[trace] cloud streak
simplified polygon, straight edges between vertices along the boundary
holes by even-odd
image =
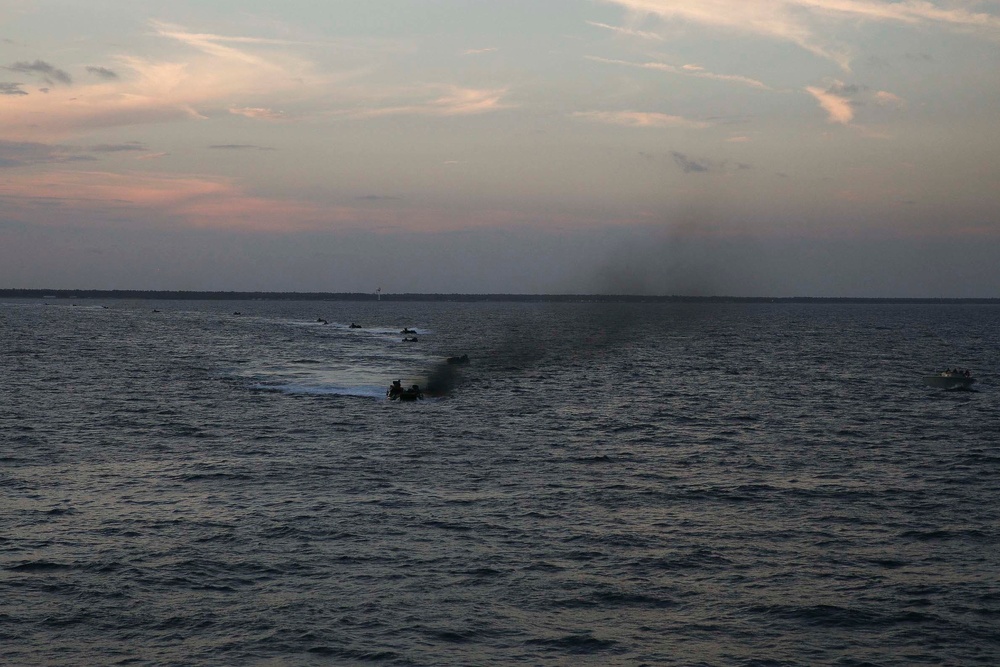
[[[80,220],[94,224],[110,225],[115,220],[146,220],[144,224],[201,228],[238,229],[253,231],[285,231],[326,228],[337,223],[358,222],[342,210],[324,208],[310,203],[259,197],[246,192],[231,180],[219,177],[155,174],[120,174],[91,171],[57,171],[42,175],[21,175],[0,180],[0,197],[11,218],[38,225],[75,225]],[[59,211],[67,211],[67,216],[60,216]]]
[[[711,126],[706,122],[687,119],[679,116],[653,112],[619,111],[587,111],[573,113],[572,117],[600,123],[627,127],[642,128],[655,128],[659,129],[672,128],[703,129]]]
[[[322,90],[325,79],[315,73],[313,65],[283,50],[284,41],[242,37],[230,37],[189,32],[175,26],[153,21],[155,35],[192,48],[184,53],[176,53],[171,60],[155,60],[129,55],[118,55],[115,69],[91,66],[86,69],[99,81],[51,90],[47,100],[33,94],[19,97],[17,103],[0,105],[0,138],[11,140],[57,141],[71,135],[96,129],[205,118],[206,114],[231,109],[242,115],[257,118],[276,119],[280,115],[263,107],[235,104],[265,95],[271,96]],[[70,83],[70,75],[41,60],[15,63],[5,69],[53,82]],[[8,95],[17,96],[20,83],[4,87]],[[268,54],[251,53],[249,48],[267,48]]]
[[[450,85],[430,85],[419,88],[391,91],[391,96],[418,98],[410,103],[395,105],[391,104],[335,113],[334,115],[353,119],[374,118],[398,115],[414,115],[446,117],[484,114],[510,108],[514,106],[504,101],[508,88],[475,88]]]
[[[713,172],[722,173],[736,171],[744,171],[754,169],[751,165],[744,163],[737,163],[733,164],[728,161],[717,161],[702,157],[697,157],[678,151],[671,151],[670,156],[675,164],[684,174],[700,174]]]
[[[650,70],[685,76],[715,80],[730,83],[734,83],[765,90],[770,90],[771,88],[759,80],[739,75],[718,74],[706,71],[701,66],[691,65],[677,66],[659,62],[643,62],[639,63],[616,59],[612,59],[594,56],[585,56],[589,60],[600,63]]]
[[[20,87],[24,84],[18,83],[4,82],[0,82],[0,95],[23,96],[29,94]]]
[[[248,191],[235,180],[223,177],[187,174],[176,175],[149,173],[122,174],[99,171],[51,171],[45,174],[11,173],[0,180],[0,201],[6,220],[41,227],[119,227],[123,225],[168,230],[174,234],[182,227],[270,233],[286,233],[310,231],[362,230],[374,232],[407,231],[423,232],[482,227],[538,225],[540,216],[519,211],[480,208],[463,216],[460,222],[449,217],[448,212],[435,208],[379,207],[378,202],[400,201],[396,196],[365,196],[356,198],[357,206],[335,206],[308,201],[258,196]],[[52,148],[36,145],[17,149],[44,154]],[[3,147],[0,143],[0,166],[3,166]]]
[[[960,7],[940,8],[925,0],[903,0],[896,2],[869,0],[711,0],[600,0],[606,4],[616,5],[636,16],[654,16],[665,22],[691,23],[734,32],[748,33],[767,38],[791,43],[822,58],[835,62],[845,70],[849,69],[852,55],[849,48],[829,36],[831,26],[849,25],[853,22],[877,22],[916,25],[932,25],[951,29],[978,30],[994,35],[1000,34],[1000,17]]]
[[[348,85],[348,80],[372,73],[372,67],[341,73],[322,71],[317,64],[294,53],[300,43],[286,40],[196,32],[174,24],[151,21],[153,36],[178,45],[169,56],[156,60],[136,55],[118,55],[114,67],[87,66],[92,79],[80,85],[54,87],[47,97],[27,94],[20,83],[0,83],[0,94],[15,103],[0,105],[0,140],[58,142],[70,136],[99,129],[185,120],[201,120],[226,113],[260,121],[319,121],[332,118],[362,119],[398,115],[416,115],[446,117],[484,114],[512,107],[506,100],[509,88],[466,86],[443,83],[389,87]],[[48,82],[70,84],[69,74],[41,60],[17,62],[4,69]],[[269,105],[269,100],[313,109],[290,115]]]
[[[837,124],[846,125],[850,124],[854,117],[854,109],[849,99],[829,89],[825,89],[811,86],[804,89],[816,99],[822,109],[827,113],[829,122]]]
[[[663,41],[663,37],[655,33],[644,31],[592,21],[586,21],[587,24],[601,29],[610,31],[618,35],[630,37],[636,37],[649,40]]]
[[[283,112],[261,107],[244,107],[238,108],[234,107],[229,109],[229,113],[242,116],[253,119],[275,121],[280,120],[284,120],[288,117]]]
[[[273,148],[250,144],[218,144],[216,145],[210,145],[209,148],[216,150],[252,150],[269,151],[274,150]]]
[[[78,149],[65,146],[57,146],[34,142],[13,142],[0,140],[0,168],[14,168],[42,164],[57,164],[77,161],[94,160],[92,156],[80,155]]]
[[[898,109],[903,108],[907,105],[904,99],[888,91],[872,91],[869,87],[855,84],[846,84],[840,81],[834,81],[828,88],[822,88],[814,86],[806,87],[805,91],[812,95],[827,114],[829,123],[849,125],[854,121],[857,107],[870,102],[877,106]]]
[[[710,171],[711,167],[708,161],[690,157],[684,153],[673,151],[671,154],[678,167],[686,174],[695,173],[704,173]]]
[[[127,142],[120,144],[101,144],[92,146],[88,149],[93,152],[102,153],[137,152],[145,152],[149,150],[145,145],[139,142]]]
[[[104,67],[93,66],[89,66],[85,69],[90,73],[104,80],[115,80],[119,78],[118,74],[112,70]]]
[[[176,40],[218,59],[242,63],[268,69],[278,69],[278,65],[263,57],[245,50],[226,46],[227,43],[246,45],[287,45],[289,41],[255,37],[233,36],[191,32],[180,26],[159,21],[150,22],[159,35]]]

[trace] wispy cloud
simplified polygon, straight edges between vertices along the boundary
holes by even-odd
[[[496,52],[499,50],[494,47],[488,47],[486,48],[472,49],[468,49],[463,51],[463,55],[479,55]]]
[[[89,66],[85,68],[90,73],[104,80],[114,80],[119,78],[118,74],[112,70],[104,67],[94,66]]]
[[[830,89],[825,89],[817,87],[807,87],[805,90],[814,97],[828,116],[828,120],[832,123],[847,125],[854,119],[854,109],[851,103],[850,99]]]
[[[684,152],[673,150],[666,154],[660,154],[643,151],[638,154],[645,160],[652,162],[658,162],[665,160],[686,174],[729,173],[752,170],[753,166],[747,163],[724,160],[717,160],[706,157],[694,156]]]
[[[32,75],[50,85],[61,84],[68,85],[72,85],[72,79],[68,73],[42,60],[36,60],[33,62],[17,62],[4,68],[10,71]]]
[[[193,107],[182,99],[157,90],[158,82],[141,77],[128,83],[105,83],[51,91],[48,96],[29,95],[19,98],[16,104],[0,105],[0,137],[12,140],[31,140],[54,141],[82,132],[101,128],[118,127],[200,117]]]
[[[380,195],[370,194],[356,197],[355,199],[365,201],[395,201],[401,198],[397,196],[387,195]]]
[[[0,82],[0,95],[12,95],[21,96],[29,94],[20,87],[24,84],[18,83]]]
[[[994,34],[1000,33],[1000,17],[966,8],[971,3],[958,3],[942,8],[926,0],[901,0],[897,1],[867,0],[697,0],[600,0],[608,4],[614,4],[637,16],[654,16],[666,21],[683,21],[736,32],[743,32],[792,43],[818,56],[835,62],[845,69],[849,69],[852,54],[846,45],[829,36],[831,24],[849,24],[860,21],[939,26],[948,28],[981,30]]]
[[[613,32],[619,35],[659,41],[663,40],[662,36],[652,32],[644,31],[592,21],[585,22],[592,26]]]
[[[81,161],[93,161],[95,157],[82,154],[78,148],[68,146],[52,145],[35,142],[13,142],[0,140],[0,168],[12,168],[43,164],[57,164]]]
[[[149,150],[145,145],[139,142],[127,142],[118,144],[100,144],[89,147],[89,150],[93,152],[104,153],[131,152],[145,152]]]
[[[905,100],[897,95],[886,91],[876,91],[874,95],[876,103],[881,106],[900,108],[904,108],[907,104]]]
[[[279,113],[262,106],[244,103],[265,96],[281,96],[286,99],[303,94],[316,95],[326,86],[327,76],[316,74],[316,67],[310,62],[297,57],[284,47],[285,41],[245,37],[230,37],[190,32],[177,26],[153,22],[156,37],[172,40],[188,48],[175,53],[170,60],[154,60],[128,55],[117,56],[115,69],[93,67],[87,68],[98,80],[67,88],[53,88],[47,99],[34,95],[22,96],[16,104],[0,105],[0,137],[15,140],[55,141],[74,134],[95,129],[188,119],[197,119],[232,108],[249,117],[275,119]],[[67,82],[69,75],[42,61],[16,63],[5,69],[53,81]],[[6,86],[7,94],[17,95],[18,86]],[[254,53],[249,49],[262,49],[267,53]]]
[[[156,20],[149,22],[159,35],[176,40],[219,59],[243,63],[269,69],[276,69],[280,66],[264,57],[243,49],[238,49],[225,44],[256,45],[288,45],[289,41],[257,37],[237,36],[191,32],[180,26]]]
[[[269,147],[265,147],[252,144],[219,144],[215,145],[210,145],[209,148],[216,150],[250,150],[271,151],[276,149]]]
[[[508,107],[502,100],[509,91],[505,88],[482,89],[453,86],[449,86],[445,93],[433,101],[429,106],[435,114],[446,115],[463,115],[484,113]]]
[[[400,89],[384,92],[379,95],[397,100],[401,98],[410,98],[408,102],[394,104],[387,98],[385,105],[335,113],[335,115],[350,118],[373,118],[396,115],[450,116],[473,115],[493,112],[512,107],[504,99],[508,92],[508,88],[488,88],[484,89],[447,85],[431,85],[421,87]]]
[[[102,226],[141,225],[145,228],[160,227],[175,232],[181,227],[264,232],[323,231],[351,229],[442,229],[454,224],[442,210],[373,206],[371,202],[391,198],[383,196],[360,198],[355,206],[334,206],[308,201],[260,196],[250,192],[237,181],[223,177],[145,173],[126,174],[75,170],[71,171],[51,171],[45,174],[15,173],[0,179],[0,197],[6,219],[39,226],[75,225]],[[477,211],[462,221],[462,226],[486,226],[510,221],[510,212]]]
[[[125,54],[115,57],[114,67],[88,66],[89,81],[72,87],[58,86],[49,91],[48,99],[27,92],[20,83],[3,84],[0,93],[16,103],[0,105],[0,139],[58,142],[69,136],[97,129],[181,120],[202,119],[225,113],[266,121],[297,120],[303,122],[332,117],[361,119],[395,115],[457,116],[483,114],[510,107],[507,87],[476,87],[437,83],[391,87],[360,84],[359,79],[378,70],[374,65],[340,71],[323,70],[313,61],[300,55],[302,43],[278,39],[199,32],[170,23],[151,21],[152,37],[175,42],[169,56],[158,59]],[[70,76],[43,61],[15,63],[5,69],[64,84]],[[315,109],[292,116],[274,107],[279,103]],[[314,111],[322,105],[327,111]]]
[[[692,120],[679,116],[653,112],[619,111],[589,111],[572,113],[573,117],[606,124],[640,128],[678,128],[701,129],[711,126],[708,122]]]
[[[941,8],[926,0],[900,0],[896,1],[872,0],[785,0],[781,4],[793,7],[800,7],[849,18],[858,18],[876,21],[880,20],[910,23],[935,23],[961,27],[977,27],[991,29],[1000,29],[1000,18],[991,14],[972,11],[960,6]]]
[[[589,60],[601,63],[650,70],[691,77],[709,79],[749,86],[755,88],[766,90],[770,90],[769,86],[758,80],[739,75],[719,74],[710,72],[699,66],[690,64],[679,66],[658,62],[636,62],[592,56],[585,56]]]
[[[834,81],[826,88],[811,86],[804,90],[814,97],[828,116],[829,122],[845,125],[850,125],[855,118],[857,108],[870,103],[882,107],[900,109],[906,106],[905,100],[897,95],[887,91],[875,91],[867,86],[856,84],[846,84],[840,81]]]
[[[676,164],[685,173],[704,173],[711,171],[711,163],[704,159],[693,158],[681,152],[673,151],[671,154]]]
[[[696,157],[677,151],[671,151],[670,154],[675,164],[686,174],[696,174],[714,172],[727,172],[751,170],[753,167],[749,164],[738,162],[734,163],[729,161],[718,161],[702,157]]]
[[[129,153],[140,154],[139,158],[149,156],[149,148],[141,142],[128,142],[113,144],[100,144],[84,146],[18,141],[0,141],[0,165],[7,168],[28,166],[40,164],[60,164],[74,162],[93,161],[99,159],[94,155],[104,155]]]
[[[76,224],[77,220],[113,220],[142,219],[152,226],[157,224],[267,231],[281,231],[322,228],[338,218],[337,214],[310,203],[264,198],[246,192],[236,183],[226,178],[156,174],[120,174],[91,171],[57,171],[41,175],[25,174],[0,180],[0,196],[12,216],[34,224]],[[37,215],[37,207],[44,202],[44,215]],[[62,209],[72,214],[64,217],[58,214]]]
[[[259,107],[233,107],[228,109],[231,114],[244,116],[248,118],[274,121],[287,119],[285,112]]]

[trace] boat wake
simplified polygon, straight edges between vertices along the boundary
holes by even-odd
[[[253,390],[275,392],[293,395],[338,396],[348,396],[366,398],[381,399],[385,398],[385,388],[381,386],[338,386],[334,385],[324,386],[318,386],[290,383],[285,384],[277,383],[257,383],[252,386]]]
[[[249,382],[251,389],[292,395],[343,396],[386,400],[386,389],[393,380],[402,380],[406,386],[424,383],[430,371],[441,363],[423,344],[404,343],[400,332],[404,330],[430,335],[429,330],[400,326],[354,327],[333,321],[325,324],[321,321],[270,319],[258,321],[259,349],[233,372]]]

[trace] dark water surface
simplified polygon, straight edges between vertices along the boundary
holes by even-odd
[[[17,665],[1000,665],[1000,389],[1000,307],[986,305],[662,304],[657,305],[241,302],[4,302],[0,311],[0,663]],[[426,385],[445,357],[465,353],[472,359],[452,379],[451,395],[408,404],[384,400],[391,379]],[[977,392],[946,392],[922,386],[921,375],[952,366],[972,368],[980,378]],[[401,328],[416,328],[420,342],[403,344]]]

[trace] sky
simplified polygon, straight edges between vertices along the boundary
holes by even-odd
[[[0,0],[0,288],[453,293],[605,293],[758,296],[897,297],[1000,297],[1000,0],[284,0],[280,3],[257,0]]]

